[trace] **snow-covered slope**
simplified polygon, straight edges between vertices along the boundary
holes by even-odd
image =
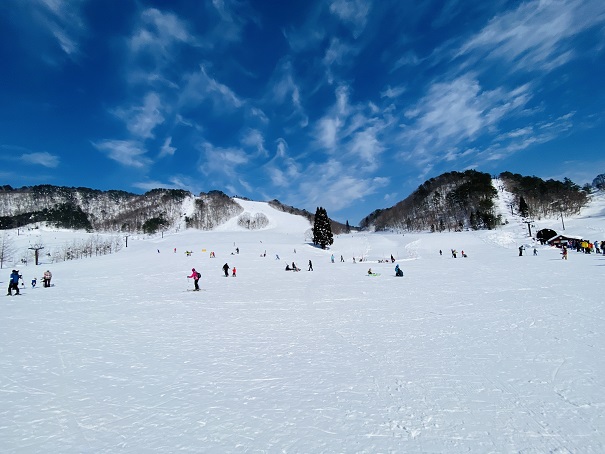
[[[19,297],[3,297],[0,319],[0,452],[306,452],[570,452],[597,453],[605,451],[605,433],[602,428],[605,399],[605,324],[602,291],[604,256],[572,252],[566,262],[554,248],[538,246],[538,254],[519,257],[515,245],[529,240],[514,222],[494,231],[422,234],[358,233],[337,236],[331,250],[316,249],[304,239],[309,223],[254,202],[241,201],[246,213],[263,213],[270,221],[268,227],[250,232],[232,223],[212,232],[189,230],[161,235],[129,237],[128,247],[115,254],[67,262],[20,266],[26,285]],[[31,241],[42,241],[49,248],[87,234],[40,230],[13,233],[13,243],[25,249]],[[605,217],[595,217],[601,198],[596,196],[590,208],[576,219],[564,220],[570,231],[589,231],[604,240]],[[31,288],[28,282],[46,269],[53,271],[53,288]],[[392,254],[405,272],[404,278],[394,278],[393,264],[382,261]],[[191,268],[201,271],[201,292],[192,292]],[[224,278],[221,267],[237,267],[237,277]],[[285,264],[295,262],[303,272],[284,272]],[[451,248],[466,252],[468,258],[451,258]],[[0,284],[6,285],[10,269],[0,270]],[[380,276],[367,277],[368,267]],[[311,259],[314,271],[306,271]]]

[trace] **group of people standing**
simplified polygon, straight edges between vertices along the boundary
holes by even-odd
[[[24,285],[23,278],[18,269],[13,269],[9,278],[9,283],[7,292],[7,296],[12,296],[12,292],[15,291],[15,295],[20,295],[19,285],[19,281],[21,281],[23,287]],[[52,273],[47,269],[43,274],[43,287],[50,287],[51,285]],[[32,289],[36,286],[38,280],[34,277],[31,282]]]

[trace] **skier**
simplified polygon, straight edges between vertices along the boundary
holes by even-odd
[[[335,260],[333,253],[331,256],[331,263],[334,263],[334,258]]]
[[[228,277],[229,275],[229,270],[230,268],[228,264],[226,262],[223,266],[223,270],[225,274],[225,277]]]
[[[309,259],[308,266],[308,271],[313,271],[312,261],[310,260]]]
[[[345,261],[342,255],[341,254],[340,261],[344,263]]]
[[[567,247],[565,246],[563,246],[562,251],[562,259],[567,260],[568,252]]]
[[[17,296],[18,295],[20,294],[18,284],[21,277],[18,270],[12,270],[12,272],[9,279],[9,283],[7,296],[12,296],[12,290],[15,290]]]
[[[32,288],[34,288],[35,287],[37,283],[37,279],[34,277],[31,282]]]
[[[533,255],[536,256],[538,255],[538,252],[535,246],[533,249]]]
[[[189,277],[188,275],[187,278],[193,278],[194,280],[194,291],[199,291],[200,289],[198,283],[199,279],[201,278],[201,274],[194,269],[196,268],[192,268],[192,273]]]
[[[43,275],[43,286],[45,287],[49,287],[52,285],[50,284],[52,277],[52,273],[48,270],[46,270]]]
[[[519,248],[519,256],[523,256],[523,252],[524,248],[522,244]]]
[[[232,270],[232,277],[236,277],[236,267],[233,267]]]

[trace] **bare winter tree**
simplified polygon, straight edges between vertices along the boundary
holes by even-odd
[[[2,236],[0,236],[0,269],[3,268],[4,264],[12,260],[15,252],[15,248],[14,244],[11,240],[10,236],[7,232],[3,232]]]

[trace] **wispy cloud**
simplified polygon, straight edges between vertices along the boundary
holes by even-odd
[[[79,41],[85,33],[85,27],[81,15],[81,8],[87,2],[84,0],[35,0],[34,3],[40,6],[39,12],[36,16],[41,24],[45,25],[46,27],[56,40],[63,52],[70,57],[76,57],[79,53]]]
[[[371,3],[367,0],[333,0],[330,4],[329,11],[339,18],[342,22],[350,28],[351,32],[355,38],[359,37],[364,30],[367,23],[367,17],[369,13]]]
[[[389,84],[379,95],[383,98],[395,99],[400,97],[401,95],[407,91],[407,89],[405,86],[401,85],[393,87],[392,88]]]
[[[520,4],[518,8],[494,17],[480,32],[473,36],[459,49],[457,56],[471,57],[473,60],[485,57],[492,59],[501,59],[509,64],[513,64],[517,69],[549,71],[564,64],[575,57],[577,51],[573,45],[572,38],[593,27],[602,25],[605,21],[605,2],[598,0],[534,0]]]
[[[256,129],[248,128],[245,132],[241,140],[241,145],[248,147],[252,147],[256,149],[259,156],[267,157],[269,152],[265,149],[264,142],[264,138],[261,132]]]
[[[154,137],[153,131],[156,126],[164,122],[164,117],[161,112],[161,101],[159,95],[154,92],[150,92],[145,96],[142,106],[115,109],[113,112],[117,117],[123,120],[126,124],[128,131],[137,138],[146,139]]]
[[[238,166],[245,164],[249,162],[249,158],[245,151],[240,148],[234,147],[217,147],[206,141],[202,146],[203,156],[203,160],[198,169],[204,174],[216,177],[222,177],[237,178],[238,172]]]
[[[167,137],[162,145],[159,157],[169,156],[173,156],[176,151],[176,148],[171,145],[172,137]]]
[[[201,64],[199,70],[193,73],[186,75],[184,79],[185,84],[180,94],[180,99],[179,104],[184,105],[196,105],[207,99],[214,101],[215,108],[219,111],[226,109],[239,108],[243,106],[244,102],[231,88],[212,77],[208,74],[206,68]]]
[[[274,186],[282,188],[293,187],[297,184],[301,175],[299,166],[295,160],[288,153],[288,145],[285,139],[279,137],[276,141],[276,152],[274,158],[264,167],[269,177],[271,182]]]
[[[142,11],[140,18],[140,23],[133,33],[130,39],[129,44],[131,51],[135,53],[145,52],[151,55],[166,57],[170,55],[171,50],[174,44],[181,43],[187,43],[195,45],[197,42],[196,38],[190,34],[188,25],[177,16],[172,13],[163,12],[154,8],[150,8]]]
[[[405,151],[403,155],[416,162],[421,167],[432,161],[442,159],[450,147],[458,148],[482,135],[495,130],[502,119],[522,110],[531,98],[530,87],[526,85],[507,91],[501,88],[486,91],[472,75],[468,74],[453,80],[433,83],[428,90],[427,94],[417,102],[416,106],[405,112],[406,123],[401,138],[413,148],[409,151]]]
[[[566,134],[572,129],[573,123],[574,111],[549,121],[540,121],[534,124],[498,135],[490,146],[478,153],[478,157],[482,158],[486,161],[495,161],[507,158],[516,153],[526,149],[533,145],[550,142],[556,138]]]
[[[144,148],[139,142],[130,140],[106,140],[99,142],[93,142],[92,145],[100,151],[106,153],[109,158],[116,161],[125,166],[137,168],[143,168],[149,165],[152,161],[147,157],[145,156],[146,152]]]
[[[20,156],[20,160],[27,163],[39,165],[50,168],[54,168],[58,167],[60,160],[58,156],[51,154],[47,152],[34,152],[32,153],[25,153]]]
[[[323,206],[333,210],[339,210],[353,205],[368,196],[374,194],[388,184],[389,179],[382,177],[360,177],[355,168],[348,168],[338,161],[330,159],[328,162],[311,164],[305,171],[305,175],[312,175],[300,183],[300,193],[305,206]]]

